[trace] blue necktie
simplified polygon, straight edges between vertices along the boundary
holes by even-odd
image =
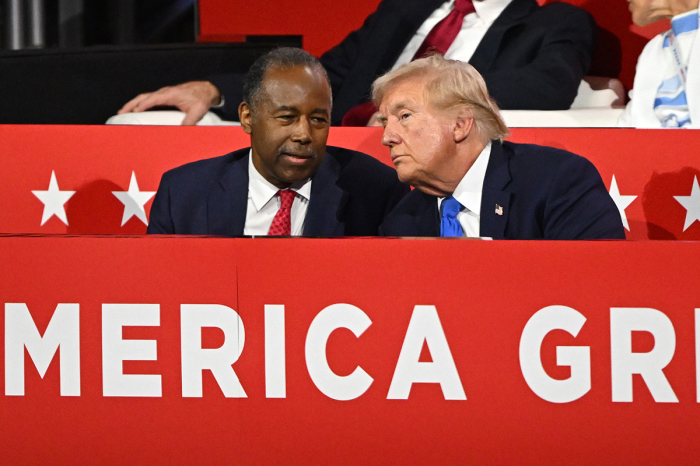
[[[441,222],[441,237],[463,237],[463,230],[456,218],[462,207],[462,206],[454,197],[450,196],[444,199],[441,204],[442,215]]]

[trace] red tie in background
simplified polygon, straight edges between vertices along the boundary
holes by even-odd
[[[465,16],[476,11],[471,0],[456,0],[454,8],[445,18],[436,24],[428,34],[416,53],[412,60],[423,58],[427,53],[435,52],[444,55],[452,44],[460,31]],[[350,109],[343,118],[341,126],[365,126],[377,109],[371,101],[356,106]]]
[[[276,195],[280,197],[281,206],[274,218],[268,233],[269,236],[291,236],[291,209],[295,196],[295,192],[291,190],[287,189],[285,190],[280,190]]]
[[[456,0],[454,9],[448,16],[434,26],[425,39],[414,56],[412,60],[423,58],[428,52],[435,52],[444,55],[452,44],[460,31],[465,16],[476,11],[471,0]]]

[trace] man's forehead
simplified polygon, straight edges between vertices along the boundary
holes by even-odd
[[[319,89],[329,87],[323,73],[319,70],[306,65],[298,65],[290,67],[274,67],[267,70],[263,76],[262,87],[278,86],[282,88],[287,87],[297,87],[309,89],[318,87]]]
[[[379,106],[386,108],[389,112],[397,110],[402,107],[410,107],[421,106],[425,104],[425,80],[417,78],[411,78],[403,80],[388,88]]]
[[[286,68],[279,67],[268,70],[265,74],[261,88],[263,98],[277,105],[286,105],[284,102],[290,99],[295,99],[311,97],[320,97],[327,98],[330,103],[331,90],[324,76],[320,71],[304,65],[300,65]]]

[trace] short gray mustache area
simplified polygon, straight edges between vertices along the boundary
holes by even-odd
[[[316,152],[309,148],[303,147],[296,147],[282,146],[278,151],[278,156],[281,156],[283,154],[287,154],[295,156],[307,158],[311,158],[317,156]]]

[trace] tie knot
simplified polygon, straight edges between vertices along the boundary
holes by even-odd
[[[280,198],[281,205],[279,209],[287,209],[287,210],[291,209],[295,196],[295,192],[289,189],[279,190],[277,194]]]
[[[465,15],[476,11],[475,10],[472,0],[456,0],[454,9]]]
[[[454,197],[450,196],[443,200],[441,205],[442,211],[442,217],[452,218],[456,218],[457,214],[461,211],[462,206]]]

